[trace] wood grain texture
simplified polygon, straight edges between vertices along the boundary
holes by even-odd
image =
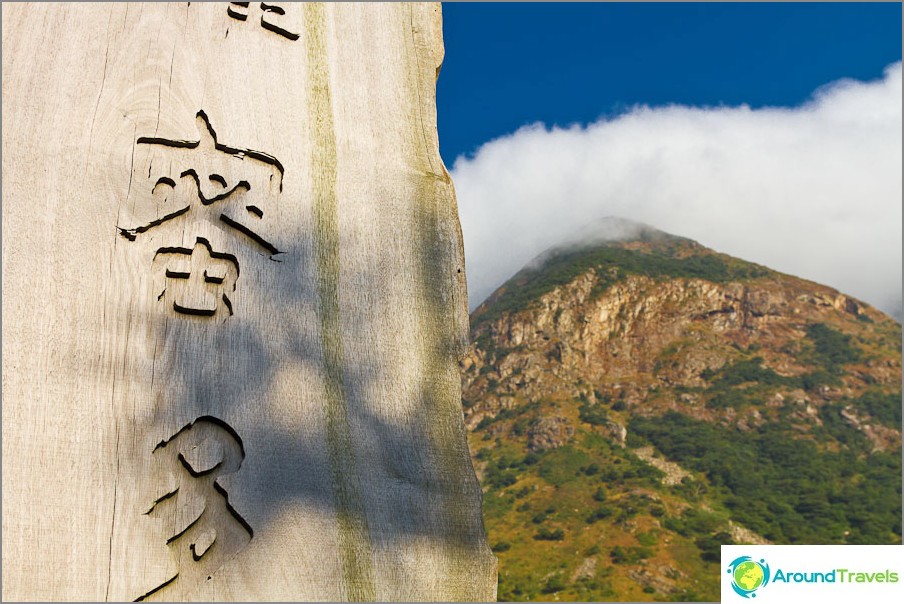
[[[480,491],[467,454],[456,363],[467,342],[467,309],[462,242],[452,184],[438,154],[434,85],[443,56],[439,4],[317,4],[311,3],[3,4],[3,519],[3,600],[495,600],[496,567],[481,525]]]

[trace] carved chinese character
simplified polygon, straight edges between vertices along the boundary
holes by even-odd
[[[277,159],[259,151],[229,147],[218,142],[216,134],[204,112],[198,111],[197,122],[200,139],[196,141],[174,140],[149,137],[138,137],[137,144],[158,146],[161,157],[150,164],[147,189],[149,203],[136,211],[155,218],[134,226],[119,228],[121,234],[132,242],[143,233],[169,223],[187,220],[204,220],[219,223],[248,238],[263,250],[272,255],[278,254],[279,250],[265,236],[266,227],[265,212],[266,206],[282,189],[283,167]]]
[[[145,514],[160,521],[168,528],[166,543],[179,565],[176,574],[136,600],[172,600],[192,591],[206,580],[210,580],[215,572],[250,542],[254,531],[229,503],[227,493],[216,481],[217,477],[237,472],[245,456],[241,439],[229,425],[215,417],[205,416],[186,426],[169,439],[158,444],[152,454],[164,475],[169,471],[174,478],[175,488],[161,493]]]
[[[156,252],[155,262],[161,263],[165,272],[166,285],[164,290],[159,294],[158,299],[168,299],[172,301],[173,310],[178,313],[202,316],[216,316],[224,307],[229,315],[233,314],[232,303],[227,294],[235,289],[235,284],[239,274],[238,263],[234,256],[213,252],[208,241],[199,237],[193,249],[179,248],[162,248]]]
[[[171,300],[175,313],[214,317],[222,306],[231,315],[233,311],[229,293],[234,290],[239,270],[238,251],[249,249],[271,257],[281,253],[274,243],[272,235],[276,213],[273,209],[282,190],[283,166],[277,159],[263,152],[228,146],[219,142],[206,114],[199,110],[197,117],[199,141],[145,137],[137,138],[136,145],[148,145],[147,173],[134,171],[132,177],[144,182],[131,183],[127,224],[118,226],[121,235],[132,242],[152,231],[159,233],[164,242],[171,237],[178,244],[200,224],[212,225],[233,236],[234,248],[215,252],[207,239],[199,236],[193,250],[182,247],[163,247],[158,249],[153,262],[166,261],[166,297]]]
[[[289,25],[286,10],[281,4],[269,3],[260,2],[259,6],[261,11],[260,23],[263,28],[273,32],[290,40],[294,41],[299,39],[300,35],[286,29]],[[242,21],[246,21],[253,9],[250,2],[230,2],[230,6],[227,9],[227,14],[234,19]]]

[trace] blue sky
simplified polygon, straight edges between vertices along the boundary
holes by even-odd
[[[438,83],[437,100],[441,154],[449,167],[459,154],[473,152],[479,145],[534,121],[552,124],[588,123],[636,104],[739,105],[798,105],[821,85],[844,77],[865,80],[881,77],[884,66],[901,59],[901,3],[443,3],[443,14],[446,55]]]
[[[533,258],[607,216],[620,216],[695,240],[713,249],[830,286],[902,318],[902,11],[900,3],[679,3],[519,4],[449,3],[443,5],[445,59],[438,82],[437,102],[440,151],[455,183],[464,238],[471,308]]]

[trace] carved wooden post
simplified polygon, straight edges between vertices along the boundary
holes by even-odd
[[[479,488],[467,455],[456,361],[468,337],[462,245],[452,185],[438,154],[433,91],[443,52],[439,4],[182,3],[152,4],[3,4],[3,563],[3,599],[152,600],[494,600],[496,565],[483,534]]]

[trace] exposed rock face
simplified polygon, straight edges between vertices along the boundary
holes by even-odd
[[[467,345],[468,324],[462,242],[453,189],[438,152],[434,86],[443,55],[439,4],[186,3],[3,3],[3,598],[9,600],[326,600],[494,600],[496,565],[483,532],[479,488],[468,454],[456,363]]]
[[[570,423],[568,419],[560,416],[546,416],[539,419],[528,431],[528,448],[532,451],[539,451],[557,448],[567,443],[574,434],[574,428]]]
[[[696,390],[708,384],[700,374],[717,371],[749,351],[762,358],[762,365],[785,377],[803,376],[811,368],[801,355],[808,325],[823,323],[878,344],[889,339],[892,344],[899,326],[882,313],[824,286],[771,271],[758,278],[716,283],[705,279],[656,277],[627,274],[600,293],[604,270],[591,268],[573,280],[546,293],[527,308],[484,321],[485,311],[495,303],[493,298],[473,313],[475,343],[461,365],[465,401],[481,401],[465,409],[466,424],[472,414],[497,411],[500,398],[517,394],[527,400],[562,395],[575,399],[596,393],[620,400],[636,411],[671,408],[708,420],[730,421],[740,427],[762,423],[761,411],[754,408],[740,414],[731,409],[715,410],[706,407]],[[818,406],[845,397],[854,397],[876,387],[896,388],[900,383],[901,365],[892,348],[890,356],[867,357],[851,367],[839,383],[809,391],[791,387],[775,390],[768,406],[805,405],[801,417],[818,425]],[[896,448],[900,439],[896,432],[870,426],[862,430],[877,449]],[[714,253],[683,239],[678,253],[715,257]],[[503,287],[518,288],[516,282]]]
[[[679,465],[657,457],[655,455],[653,447],[639,447],[634,451],[637,456],[651,465],[662,471],[664,475],[661,482],[666,485],[678,485],[686,478],[691,475],[679,466]]]
[[[623,448],[626,445],[627,433],[627,428],[617,422],[608,421],[606,424],[610,438],[618,445]]]
[[[830,288],[715,253],[695,243],[638,225],[629,237],[578,248],[554,250],[511,279],[472,314],[472,346],[460,364],[464,412],[473,454],[481,470],[488,532],[500,559],[500,599],[539,600],[716,600],[719,594],[717,555],[723,543],[900,543],[901,326],[885,315]]]

